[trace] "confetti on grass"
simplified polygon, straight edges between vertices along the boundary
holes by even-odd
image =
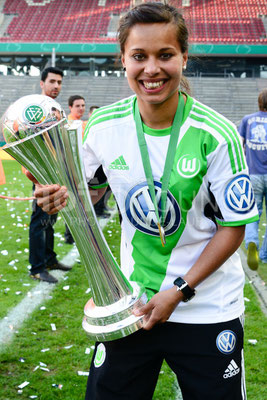
[[[30,382],[26,381],[24,382],[17,387],[20,389],[22,389],[27,386]]]

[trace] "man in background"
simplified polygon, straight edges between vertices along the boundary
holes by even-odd
[[[73,95],[69,97],[68,102],[70,113],[68,116],[68,121],[79,120],[81,120],[82,124],[82,131],[84,132],[85,127],[87,123],[87,121],[82,121],[82,118],[84,114],[85,110],[85,100],[82,96],[78,95]]]
[[[84,134],[84,130],[87,123],[87,121],[83,121],[82,118],[84,114],[85,110],[85,98],[79,95],[73,95],[69,97],[68,102],[70,113],[68,116],[68,122],[80,120],[82,125],[82,135]],[[69,244],[73,244],[74,240],[70,231],[67,225],[65,225],[65,234],[64,232],[65,243]]]
[[[53,215],[49,215],[36,205],[38,204],[34,199],[33,204],[33,211],[31,217],[29,233],[29,261],[31,265],[30,276],[34,279],[51,283],[56,283],[59,281],[47,271],[59,269],[67,272],[72,268],[57,261],[56,254],[54,250],[54,230],[53,226],[57,219],[57,214]],[[53,67],[44,69],[41,75],[40,87],[43,95],[56,99],[61,90],[63,77],[63,73],[60,69]]]
[[[258,101],[259,111],[253,114],[248,115],[243,118],[239,128],[239,132],[243,139],[246,157],[251,181],[255,196],[256,203],[258,208],[259,214],[261,216],[263,208],[263,201],[265,198],[265,206],[267,209],[267,89],[265,89],[258,95]],[[248,249],[247,258],[247,263],[250,269],[254,270],[258,269],[259,257],[263,263],[267,263],[267,225],[261,249],[260,247],[258,230],[259,226],[259,221],[257,221],[246,225],[245,238],[246,248]]]

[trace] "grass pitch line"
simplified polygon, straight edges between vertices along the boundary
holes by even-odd
[[[44,301],[48,300],[52,292],[56,285],[45,282],[40,282],[30,291],[28,293],[17,306],[12,309],[0,322],[0,349],[11,342],[14,334],[31,314],[36,309],[41,306]],[[74,265],[79,255],[77,248],[74,245],[71,251],[60,261],[63,263],[70,266]],[[108,219],[99,219],[98,222],[102,231],[112,218],[113,218],[117,211],[117,209],[110,211],[111,215]],[[67,272],[56,270],[52,272],[59,282],[63,280]]]

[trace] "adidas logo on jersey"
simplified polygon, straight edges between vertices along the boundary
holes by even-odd
[[[125,170],[129,170],[129,166],[126,163],[123,156],[120,156],[109,165],[108,169],[112,169]]]
[[[230,378],[236,375],[240,372],[240,368],[237,365],[233,359],[232,359],[230,363],[225,371],[225,372],[223,376],[224,379]]]

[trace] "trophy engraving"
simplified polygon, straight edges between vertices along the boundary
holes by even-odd
[[[86,303],[84,310],[83,327],[89,336],[99,341],[105,341],[112,340],[126,336],[136,331],[142,327],[142,317],[136,317],[132,312],[135,307],[146,302],[145,289],[135,282],[129,282],[122,272],[106,242],[97,222],[84,173],[81,153],[82,149],[82,136],[80,124],[69,125],[61,106],[54,100],[44,95],[29,95],[19,99],[8,108],[1,121],[1,127],[6,143],[2,148],[32,173],[35,178],[42,184],[57,184],[66,186],[69,194],[67,206],[60,212],[69,227],[78,249],[85,268],[92,294],[92,298]]]

